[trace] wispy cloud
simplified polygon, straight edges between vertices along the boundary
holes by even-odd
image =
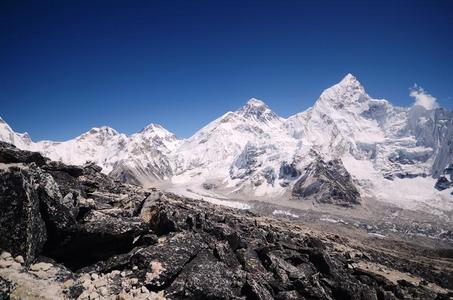
[[[416,100],[415,101],[414,105],[418,105],[423,107],[427,109],[427,110],[431,110],[436,108],[439,106],[436,100],[438,100],[436,98],[427,92],[421,87],[416,84],[414,84],[414,85],[410,90],[410,96],[414,98]]]

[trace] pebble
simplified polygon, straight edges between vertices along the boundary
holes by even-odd
[[[35,271],[41,271],[39,270],[45,271],[49,270],[52,266],[52,264],[42,262],[35,264],[31,265],[30,270]]]
[[[74,284],[75,283],[74,280],[70,279],[66,280],[63,284],[63,287],[66,289],[72,287]]]
[[[4,251],[0,256],[1,259],[6,259],[4,260],[9,259],[11,258],[11,254],[8,252]]]
[[[19,255],[20,256],[16,256],[14,260],[18,263],[23,264],[24,262],[24,258],[23,257]]]
[[[6,260],[0,260],[0,269],[3,268],[8,268],[12,266],[13,262],[14,261]]]
[[[89,298],[90,300],[94,299],[98,299],[99,298],[99,294],[95,292],[91,292],[93,293],[90,293]]]

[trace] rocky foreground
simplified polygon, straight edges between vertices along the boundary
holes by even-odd
[[[37,153],[21,151],[9,144],[0,142],[0,278],[0,299],[437,299],[453,299],[453,261],[447,258],[417,257],[403,257],[395,248],[384,251],[332,234],[321,232],[293,223],[183,198],[154,190],[146,191],[138,187],[119,183],[102,174],[96,165],[70,166],[48,160]]]

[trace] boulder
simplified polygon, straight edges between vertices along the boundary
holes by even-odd
[[[27,264],[33,261],[41,251],[46,241],[47,236],[45,223],[41,215],[39,204],[39,194],[35,187],[37,185],[36,178],[36,171],[32,170],[25,166],[10,166],[0,169],[0,248],[4,249],[12,253],[14,256],[21,255]]]
[[[34,163],[40,166],[45,164],[46,160],[40,153],[28,151],[20,150],[13,145],[5,142],[0,141],[0,163],[8,164],[13,163]]]

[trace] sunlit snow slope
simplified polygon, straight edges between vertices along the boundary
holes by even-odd
[[[360,193],[360,199],[374,199],[413,209],[453,210],[452,182],[453,144],[453,112],[440,108],[428,109],[418,104],[408,108],[395,107],[386,100],[371,98],[357,79],[349,73],[337,84],[325,90],[311,108],[284,119],[273,112],[264,102],[253,98],[236,111],[227,113],[205,126],[188,139],[180,140],[159,125],[151,124],[138,133],[128,136],[108,127],[94,128],[74,139],[63,142],[42,141],[33,143],[28,134],[17,134],[0,118],[0,140],[10,142],[23,149],[39,151],[50,158],[72,164],[83,164],[89,159],[103,167],[103,171],[121,180],[144,185],[149,185],[157,181],[168,181],[173,185],[210,195],[221,195],[234,198],[315,199],[314,193],[335,197],[339,195],[355,195],[355,186]],[[435,187],[439,177],[444,185]],[[325,189],[331,189],[327,195]]]

